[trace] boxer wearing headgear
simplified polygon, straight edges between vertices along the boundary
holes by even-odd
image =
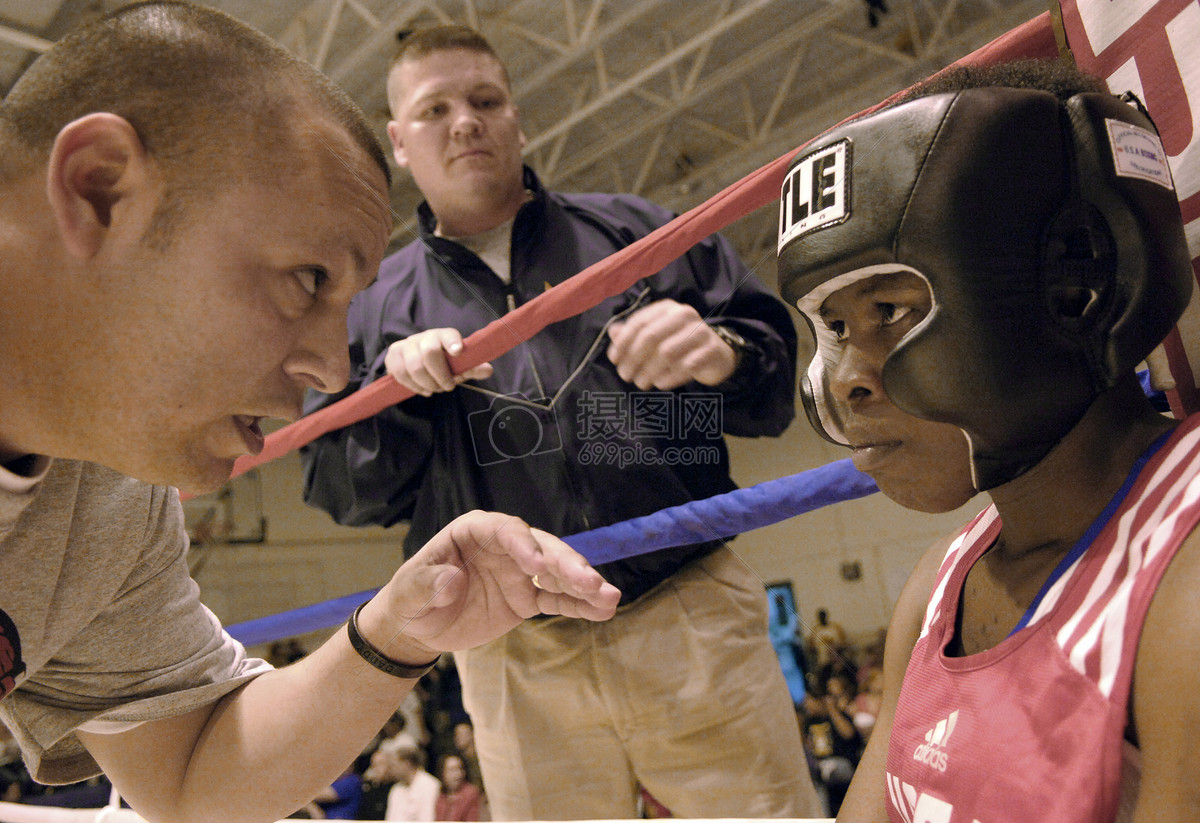
[[[816,337],[816,351],[802,383],[809,418],[822,435],[855,449],[855,462],[901,505],[926,511],[951,511],[985,488],[993,502],[961,532],[935,544],[918,564],[896,605],[887,640],[882,712],[838,819],[857,821],[1084,821],[1200,819],[1200,761],[1188,747],[1200,732],[1200,620],[1192,603],[1200,580],[1200,415],[1179,423],[1155,411],[1142,392],[1134,371],[1180,317],[1192,291],[1190,264],[1167,157],[1148,117],[1072,71],[1034,63],[1019,68],[970,69],[822,136],[794,160],[781,190],[779,281],[783,297],[799,308]]]
[[[1189,257],[1165,153],[1147,117],[1108,94],[1079,94],[1062,103],[1050,92],[991,87],[918,99],[850,124],[825,137],[792,163],[783,188],[780,243],[781,293],[813,324],[819,346],[802,384],[811,420],[828,438],[845,443],[825,385],[833,351],[815,313],[825,295],[852,280],[881,270],[909,269],[929,282],[935,310],[890,356],[883,372],[887,393],[898,406],[920,417],[958,425],[969,435],[978,489],[984,490],[1010,479],[1041,459],[1079,419],[1095,396],[1137,365],[1162,340],[1186,305],[1192,286]],[[813,210],[812,192],[822,191]]]

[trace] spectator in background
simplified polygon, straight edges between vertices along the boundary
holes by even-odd
[[[422,749],[427,750],[431,743],[431,735],[425,723],[425,707],[426,693],[424,685],[426,678],[422,678],[414,689],[407,695],[397,711],[396,715],[403,718],[403,729]]]
[[[845,631],[841,625],[829,619],[828,612],[825,608],[819,608],[816,613],[817,621],[810,632],[808,643],[815,664],[814,667],[819,680],[826,680],[831,672],[839,668],[845,669],[844,653],[847,645],[847,637]]]
[[[453,728],[461,720],[467,719],[468,715],[462,704],[462,687],[455,656],[449,653],[442,656],[438,664],[420,681],[424,695],[423,716],[424,726],[428,730],[429,740],[425,748],[427,763],[436,763],[445,755],[454,751]]]
[[[409,745],[419,748],[423,748],[422,742],[409,731],[408,715],[398,709],[384,726],[379,734],[379,743],[381,744],[385,741],[394,741],[405,745]]]
[[[453,730],[453,741],[455,749],[463,761],[466,770],[467,780],[486,792],[482,778],[474,736],[474,729],[469,719],[457,723]]]
[[[865,746],[875,725],[882,703],[883,671],[881,664],[859,668],[860,673],[865,672],[853,703],[853,721],[861,736]]]
[[[369,764],[363,772],[361,782],[361,798],[356,816],[360,820],[379,821],[386,817],[388,795],[393,784],[392,770],[389,763],[390,753],[386,745],[388,739],[380,739],[369,755]]]
[[[296,638],[289,639],[272,643],[268,653],[267,659],[275,668],[282,668],[303,658],[307,653]]]
[[[352,770],[348,770],[329,787],[314,798],[313,803],[319,809],[320,817],[327,819],[357,819],[363,796],[362,776]]]
[[[435,820],[436,803],[441,790],[440,781],[423,768],[423,758],[419,749],[406,741],[390,740],[381,745],[387,777],[393,782],[389,792],[384,820],[414,823]]]
[[[460,755],[450,754],[442,758],[439,774],[441,781],[441,791],[438,796],[435,809],[435,820],[440,821],[480,821],[488,818],[484,815],[484,796],[479,787],[468,780],[464,760]]]
[[[879,628],[870,642],[860,648],[855,658],[856,662],[856,678],[860,692],[867,679],[873,671],[881,669],[883,664],[887,630],[883,628]]]
[[[848,703],[844,696],[841,676],[836,676],[828,681],[835,686],[833,693],[817,690],[807,692],[803,702],[803,737],[815,781],[825,794],[826,812],[829,816],[836,816],[855,772],[862,748],[862,739],[845,707]]]

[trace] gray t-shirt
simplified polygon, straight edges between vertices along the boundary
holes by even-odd
[[[0,698],[0,716],[17,739],[32,776],[45,783],[77,782],[100,772],[73,732],[86,724],[87,731],[116,732],[139,722],[179,715],[208,704],[270,667],[263,661],[246,657],[244,648],[225,633],[214,615],[202,604],[186,566],[187,538],[176,490],[150,486],[94,464],[41,458],[0,468]]]

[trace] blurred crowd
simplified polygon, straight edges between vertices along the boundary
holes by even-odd
[[[829,816],[836,816],[879,713],[882,693],[882,668],[885,631],[881,629],[868,643],[857,645],[849,642],[846,632],[821,609],[807,636],[800,639],[804,647],[804,658],[809,664],[805,673],[805,695],[797,708],[809,771],[825,802]]]
[[[308,805],[294,814],[292,818],[409,821],[482,821],[490,818],[474,742],[473,728],[461,702],[461,687],[452,655],[445,655],[436,667],[424,676],[372,741],[341,778]],[[272,648],[271,662],[281,666],[293,661],[295,649],[278,643]]]
[[[341,778],[310,803],[293,814],[292,818],[409,821],[490,821],[486,792],[475,749],[473,728],[461,701],[461,687],[452,655],[447,655],[426,675]],[[842,628],[820,609],[815,623],[797,637],[798,658],[804,665],[805,696],[796,706],[810,775],[825,800],[829,816],[835,816],[878,715],[882,684],[883,630],[867,644],[851,644]],[[103,807],[108,801],[112,786],[103,778],[64,787],[41,786],[30,779],[12,737],[0,724],[0,801],[82,808]],[[306,651],[294,639],[273,644],[268,657],[275,666],[284,666],[302,657]],[[644,818],[671,817],[671,811],[643,790],[642,802]]]

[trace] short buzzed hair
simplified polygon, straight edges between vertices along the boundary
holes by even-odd
[[[489,55],[499,64],[506,84],[512,86],[504,63],[488,41],[477,31],[465,25],[444,25],[400,33],[399,44],[389,64],[389,72],[404,60],[418,60],[436,52],[454,49],[463,49]]]
[[[178,0],[131,4],[68,34],[30,66],[0,105],[0,167],[8,177],[44,160],[61,128],[79,117],[96,112],[114,113],[131,123],[150,154],[169,168],[170,175],[201,185],[214,174],[221,176],[245,165],[244,154],[271,149],[292,122],[282,116],[308,101],[338,122],[391,181],[386,156],[359,107],[323,74],[261,33],[223,13]]]

